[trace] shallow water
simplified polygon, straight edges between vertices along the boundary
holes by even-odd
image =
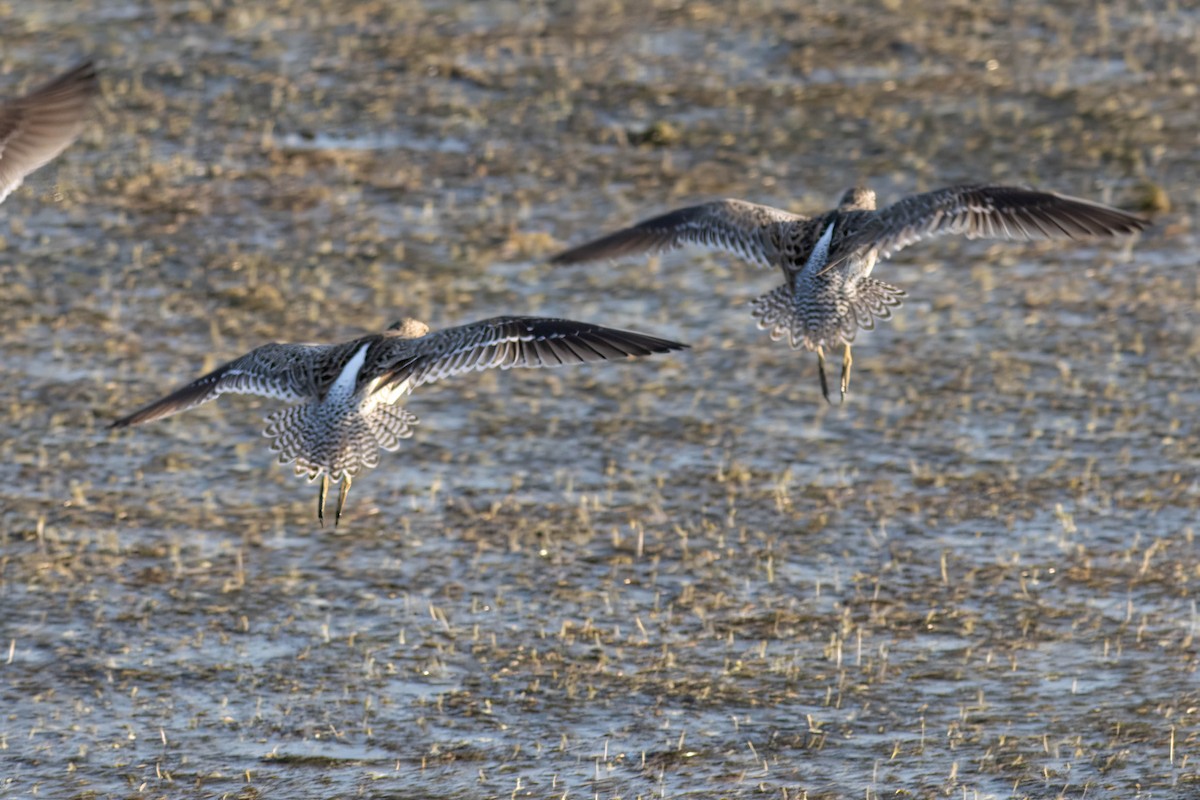
[[[948,2],[904,10],[895,4],[610,4],[571,8],[531,3],[83,4],[69,15],[53,4],[16,2],[5,12],[4,92],[15,92],[92,51],[103,66],[106,98],[84,138],[10,197],[0,211],[0,324],[6,379],[0,387],[0,698],[0,795],[18,797],[715,797],[1185,797],[1197,781],[1197,512],[1200,507],[1200,280],[1197,276],[1196,12],[1169,4],[1011,4],[1002,11]],[[675,206],[726,195],[818,212],[859,179],[888,198],[959,181],[1027,182],[1136,209],[1154,184],[1173,204],[1137,242],[1038,245],[944,240],[908,249],[878,272],[910,293],[894,319],[859,337],[850,396],[840,409],[821,401],[814,362],[757,332],[745,306],[778,279],[734,259],[693,252],[564,270],[542,264],[555,249]],[[315,488],[275,463],[259,431],[271,403],[236,397],[143,429],[109,433],[109,421],[267,340],[343,340],[412,314],[440,327],[501,313],[547,313],[643,329],[694,345],[677,357],[558,371],[474,375],[423,388],[408,406],[422,418],[414,438],[356,481],[340,529],[315,525]]]

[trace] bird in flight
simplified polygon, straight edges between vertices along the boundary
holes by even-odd
[[[85,61],[74,68],[23,96],[0,104],[0,203],[19,186],[26,176],[56,157],[79,136],[92,102],[99,89],[95,68],[91,61]]]
[[[841,401],[848,390],[852,360],[851,347],[858,329],[872,330],[876,320],[888,319],[907,293],[870,275],[877,262],[922,239],[947,234],[961,234],[971,238],[1016,239],[1072,239],[1130,234],[1146,228],[1147,221],[1105,205],[1052,192],[1000,185],[968,185],[908,196],[879,210],[873,190],[861,186],[846,190],[837,208],[811,218],[737,199],[725,199],[671,211],[557,254],[549,262],[564,265],[670,250],[691,244],[738,255],[761,266],[780,268],[786,282],[752,302],[752,315],[774,341],[787,336],[792,348],[816,351],[822,394],[832,404],[825,371],[825,349],[842,345]]]
[[[295,462],[295,472],[313,482],[319,475],[318,518],[323,523],[329,482],[341,483],[335,518],[338,524],[352,479],[361,469],[377,466],[380,448],[391,451],[410,435],[418,417],[397,403],[415,388],[459,373],[489,369],[550,367],[657,354],[685,349],[688,345],[644,334],[562,319],[511,316],[494,318],[432,332],[425,323],[406,317],[385,331],[337,344],[265,344],[112,424],[115,429],[141,424],[196,407],[226,393],[253,394],[291,402],[303,401],[268,415],[265,433],[282,463]]]

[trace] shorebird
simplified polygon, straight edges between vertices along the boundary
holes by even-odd
[[[874,191],[859,186],[846,190],[837,208],[811,218],[737,199],[726,199],[675,210],[552,256],[550,263],[567,265],[635,254],[671,250],[690,243],[732,253],[763,266],[781,268],[786,283],[752,302],[752,315],[775,341],[787,335],[792,348],[816,351],[822,394],[831,403],[825,371],[825,349],[843,345],[840,402],[848,391],[852,345],[858,328],[872,330],[876,320],[888,319],[907,293],[870,275],[877,262],[924,238],[945,234],[962,234],[970,238],[1037,239],[1131,234],[1144,228],[1148,222],[1105,205],[1051,192],[1000,185],[954,186],[910,196],[877,211]]]
[[[99,87],[93,62],[87,61],[22,97],[0,104],[0,203],[21,184],[25,177],[54,158],[76,139],[82,130],[87,112]]]
[[[385,331],[338,344],[264,344],[134,413],[112,423],[113,429],[136,425],[185,411],[228,393],[253,394],[288,401],[305,401],[269,414],[264,433],[284,464],[295,461],[295,472],[311,481],[319,476],[318,519],[324,524],[325,503],[330,481],[341,483],[335,519],[338,524],[352,479],[361,469],[378,465],[378,449],[397,450],[401,439],[411,436],[418,417],[396,403],[418,386],[460,373],[494,368],[547,367],[649,355],[685,349],[687,345],[639,333],[568,320],[532,317],[498,317],[431,333],[426,323],[405,317]]]

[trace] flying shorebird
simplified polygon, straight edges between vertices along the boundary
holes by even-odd
[[[391,451],[410,435],[419,418],[396,403],[419,386],[459,373],[493,368],[548,367],[654,354],[686,349],[687,345],[639,333],[568,320],[531,317],[498,317],[431,333],[426,323],[405,317],[386,331],[331,345],[272,343],[257,348],[111,425],[115,428],[140,424],[188,410],[228,392],[305,402],[269,414],[264,435],[270,438],[281,463],[295,462],[295,472],[311,481],[321,476],[317,515],[322,524],[329,481],[341,483],[335,519],[339,523],[352,478],[363,468],[377,466],[380,448]]]
[[[763,266],[778,266],[786,283],[753,301],[752,312],[760,329],[768,329],[773,341],[788,335],[792,349],[816,350],[822,394],[830,402],[823,349],[842,345],[841,401],[847,392],[852,361],[851,348],[858,328],[873,329],[876,319],[888,319],[907,293],[870,275],[877,262],[922,239],[943,234],[963,234],[970,238],[1031,239],[1131,234],[1144,228],[1148,222],[1102,204],[1054,193],[1010,186],[977,185],[952,187],[910,196],[878,211],[873,190],[857,186],[845,191],[838,208],[811,218],[732,198],[678,209],[557,254],[549,260],[554,264],[570,264],[673,249],[690,243],[733,253]]]
[[[91,61],[85,61],[66,73],[35,89],[23,97],[0,104],[0,203],[21,184],[25,177],[57,156],[79,136],[93,98],[98,91],[96,71]]]

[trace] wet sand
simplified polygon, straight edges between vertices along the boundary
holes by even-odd
[[[1200,457],[1200,280],[1197,276],[1199,15],[1172,3],[1005,7],[738,3],[468,4],[48,4],[18,1],[5,13],[0,88],[8,97],[91,53],[103,68],[104,99],[84,137],[0,206],[0,427],[0,795],[53,797],[1187,797],[1197,782]],[[825,406],[811,357],[756,331],[747,303],[777,284],[776,274],[697,250],[573,269],[543,265],[557,249],[676,206],[731,195],[811,214],[829,207],[848,184],[867,181],[885,203],[907,192],[993,179],[1056,189],[1148,215],[1154,227],[1136,241],[1033,245],[944,239],[907,249],[876,273],[910,293],[894,319],[859,337],[847,404]],[[276,463],[259,431],[274,403],[236,396],[141,430],[108,432],[110,421],[265,341],[345,340],[411,314],[439,327],[502,313],[559,315],[644,330],[694,345],[677,357],[574,369],[467,376],[422,388],[407,406],[422,419],[414,437],[356,482],[340,529],[317,527],[314,488]]]

